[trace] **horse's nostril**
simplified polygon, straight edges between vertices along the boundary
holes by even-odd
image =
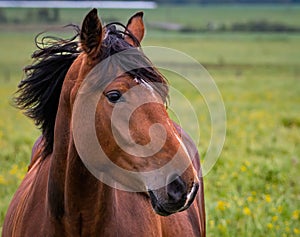
[[[178,202],[184,199],[184,197],[186,194],[186,188],[187,190],[186,184],[179,175],[174,175],[176,176],[172,176],[169,180],[172,182],[168,183],[167,187],[167,192],[168,196],[172,201],[177,202]]]

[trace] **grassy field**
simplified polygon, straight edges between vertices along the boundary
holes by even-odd
[[[300,34],[217,33],[189,34],[184,35],[174,32],[162,32],[149,30],[143,45],[152,45],[170,47],[187,53],[195,58],[206,67],[216,82],[223,97],[227,115],[227,136],[221,156],[212,170],[205,178],[207,221],[208,236],[300,236],[300,120]],[[0,225],[1,227],[9,201],[26,172],[26,167],[29,161],[32,144],[39,134],[32,122],[11,106],[11,99],[19,81],[22,77],[22,68],[30,62],[30,55],[34,49],[33,39],[38,30],[20,32],[7,27],[0,35],[0,151]],[[296,25],[300,22],[300,8],[287,6],[279,7],[239,7],[176,8],[164,7],[156,10],[146,11],[146,21],[162,21],[186,24],[205,24],[210,21],[229,22],[250,19],[267,18],[271,20]],[[199,144],[199,151],[203,156],[208,145],[210,133],[209,124],[209,115],[202,98],[196,97],[195,102],[200,113],[201,129],[201,139]],[[118,10],[112,11],[102,10],[101,15],[106,19],[126,19],[133,11]],[[63,10],[61,22],[80,21],[86,11],[82,10],[75,11]],[[197,77],[191,68],[190,77]],[[175,82],[168,78],[171,85]]]
[[[267,20],[271,22],[279,22],[295,26],[299,26],[300,12],[300,6],[287,4],[287,5],[278,6],[274,5],[257,5],[247,6],[243,5],[205,6],[200,7],[196,6],[182,6],[178,7],[170,6],[161,6],[154,10],[144,10],[147,17],[145,18],[146,23],[153,22],[168,22],[177,23],[193,27],[197,27],[205,26],[209,23],[222,24],[230,24],[234,22],[242,22],[262,20]],[[99,9],[99,13],[103,20],[107,22],[113,20],[118,20],[123,22],[127,21],[129,15],[137,11],[137,10],[116,9],[112,10],[102,9],[104,10]],[[60,11],[60,18],[62,23],[71,22],[80,23],[83,15],[87,13],[88,9],[64,9]],[[27,11],[21,9],[17,10],[7,9],[6,14],[8,19],[12,19],[19,22],[26,20],[36,20],[35,18],[30,16]]]

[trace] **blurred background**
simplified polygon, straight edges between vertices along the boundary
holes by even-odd
[[[107,6],[103,2],[75,1],[62,3],[54,5],[46,1],[32,2],[0,1],[0,231],[8,205],[17,187],[26,173],[33,143],[40,133],[33,123],[19,111],[13,107],[12,98],[19,82],[24,76],[22,69],[31,62],[31,55],[36,49],[34,38],[40,32],[46,30],[52,35],[73,36],[62,26],[72,23],[79,25],[90,8],[97,7],[101,18],[104,22],[119,21],[125,24],[136,11],[143,10],[147,33],[142,45],[170,47],[184,52],[193,57],[206,68],[216,83],[223,97],[227,115],[227,134],[222,153],[213,169],[204,177],[208,236],[300,236],[300,96],[300,9],[299,0],[158,0],[153,2],[135,1],[132,6],[127,2],[111,2]],[[197,144],[200,153],[203,158],[209,144],[211,131],[209,112],[203,98],[170,73],[164,72],[170,84],[183,88],[197,110],[201,133],[200,140]],[[193,77],[198,77],[188,65],[181,65]]]

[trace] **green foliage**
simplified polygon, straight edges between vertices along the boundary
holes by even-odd
[[[229,33],[181,34],[174,32],[162,32],[153,30],[148,32],[144,44],[170,47],[187,53],[195,58],[206,67],[216,82],[223,97],[227,115],[227,132],[226,141],[220,158],[208,175],[204,177],[207,214],[207,226],[208,236],[300,236],[299,224],[300,218],[299,188],[300,172],[300,123],[299,119],[300,89],[300,34],[267,34]],[[17,32],[10,30],[0,34],[0,84],[0,225],[1,227],[9,201],[26,172],[33,142],[39,136],[39,132],[27,118],[11,106],[11,99],[19,81],[22,77],[22,67],[30,63],[30,55],[34,48],[33,39],[36,32]],[[147,12],[145,19],[150,21],[163,19],[191,25],[203,24],[196,20],[203,19],[207,21],[213,18],[207,14],[215,13],[215,21],[228,22],[243,14],[247,18],[260,18],[263,11],[258,11],[256,16],[246,12],[241,13],[232,8],[232,15],[228,8],[171,8],[166,16],[167,7]],[[185,89],[188,95],[197,106],[201,128],[201,139],[198,145],[202,158],[209,143],[210,133],[210,117],[203,98],[190,90],[170,73],[166,74],[171,85]],[[299,8],[293,9],[282,8],[281,11],[272,9],[264,15],[281,22],[299,18]],[[128,11],[114,10],[100,12],[101,15],[117,19],[131,15]],[[81,19],[85,11],[73,10],[67,10],[60,16],[68,20],[75,16]],[[191,77],[198,77],[191,68],[185,68]],[[189,15],[196,15],[191,20]]]

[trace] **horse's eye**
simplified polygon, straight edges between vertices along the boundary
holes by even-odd
[[[121,101],[122,95],[119,91],[113,90],[115,91],[111,91],[107,93],[106,94],[107,99],[112,103],[116,103]]]

